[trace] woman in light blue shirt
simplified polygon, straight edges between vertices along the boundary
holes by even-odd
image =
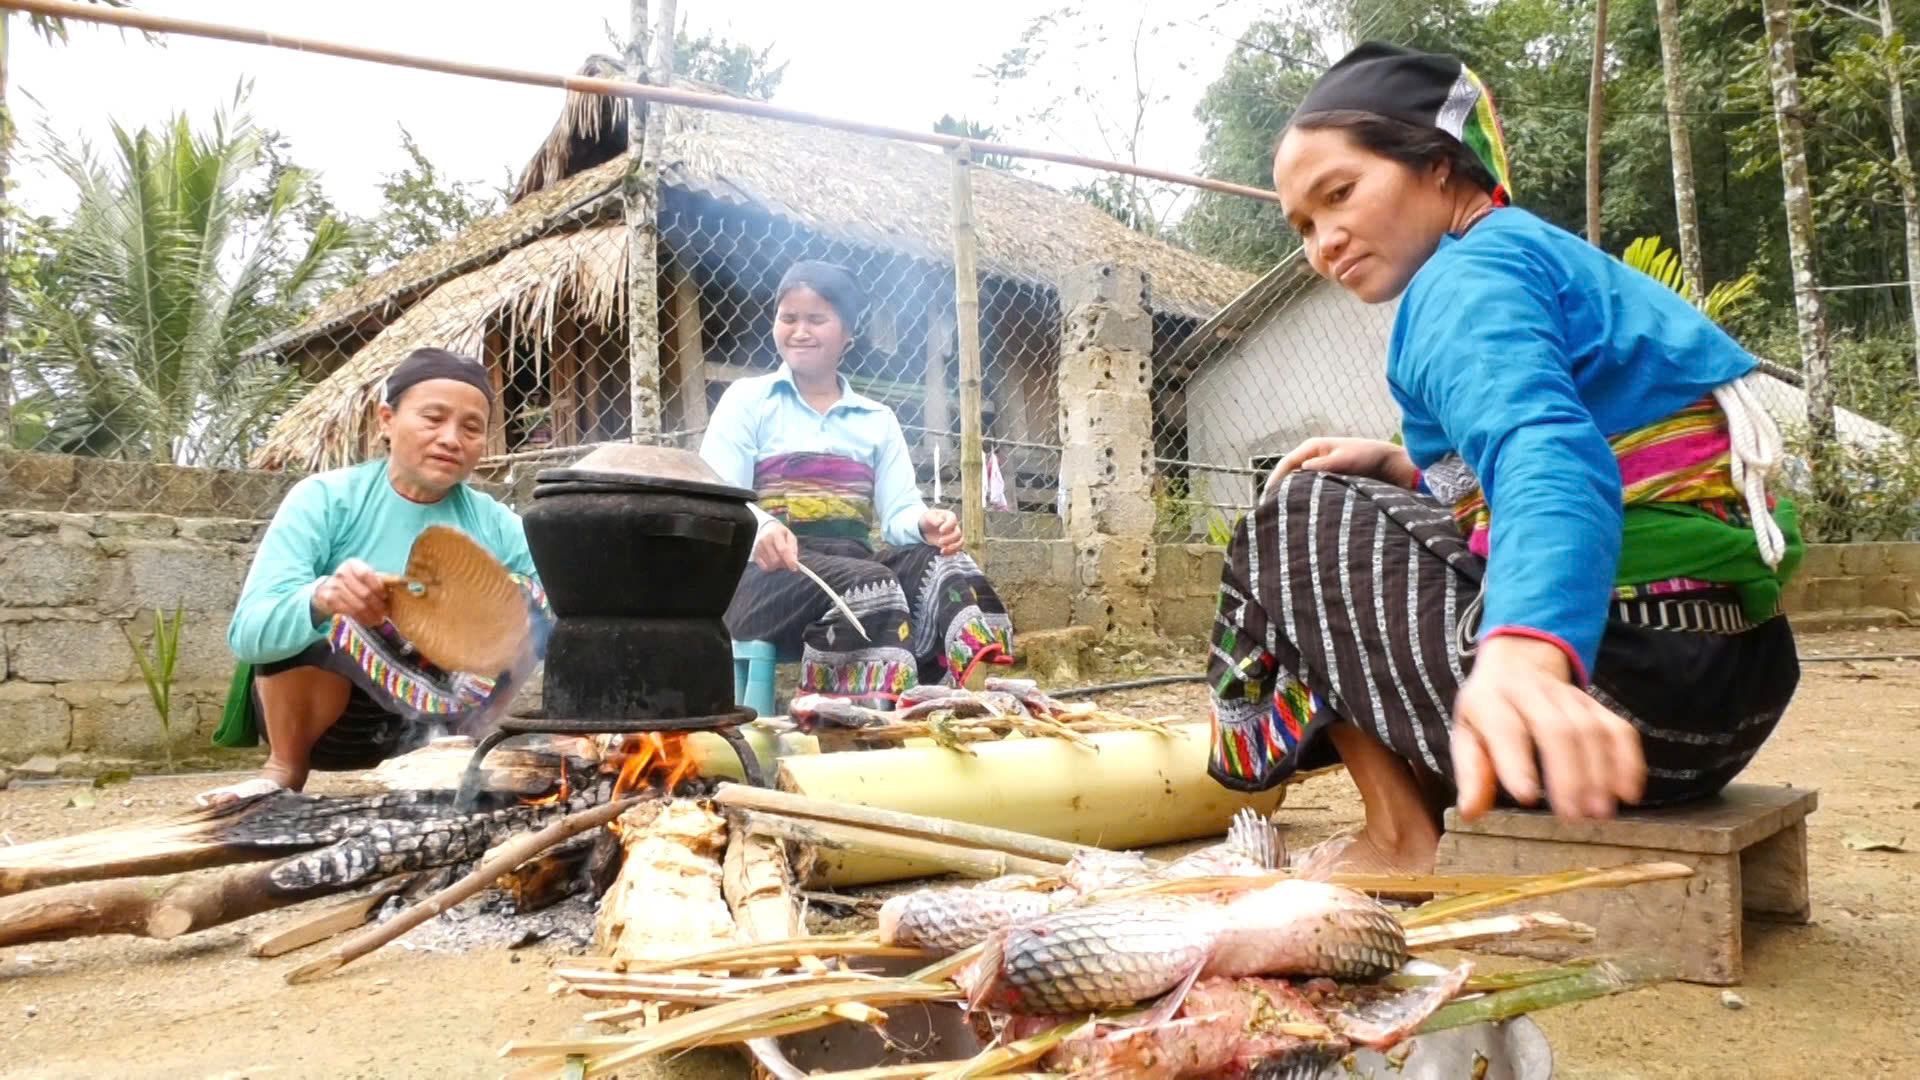
[[[1012,626],[1003,605],[963,546],[956,515],[923,503],[899,421],[887,407],[853,391],[838,369],[853,344],[865,303],[861,287],[847,270],[828,263],[799,262],[788,270],[778,289],[772,336],[783,362],[775,373],[736,381],[726,391],[711,416],[699,453],[727,482],[758,492],[760,527],[752,558],[726,618],[735,640],[765,640],[802,659],[801,691],[854,698],[865,704],[889,708],[900,693],[922,682],[960,683],[978,662],[1011,663]],[[842,594],[868,634],[862,635],[798,569],[803,563]],[[888,546],[875,551],[874,533]]]

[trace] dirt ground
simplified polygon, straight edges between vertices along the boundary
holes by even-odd
[[[1554,1047],[1558,1076],[1575,1080],[1652,1080],[1662,1078],[1920,1075],[1920,985],[1920,891],[1920,661],[1808,662],[1795,706],[1744,779],[1818,788],[1822,805],[1810,820],[1814,922],[1806,927],[1747,926],[1746,982],[1734,990],[1744,1007],[1728,1007],[1719,988],[1674,984],[1544,1014],[1538,1020]],[[590,1003],[549,994],[550,971],[570,960],[564,946],[460,953],[391,946],[316,984],[289,988],[280,975],[303,955],[258,961],[244,954],[249,935],[287,920],[282,911],[167,943],[120,937],[0,949],[0,1078],[256,1078],[491,1077],[510,1071],[495,1052],[507,1039],[595,1034],[578,1024]],[[77,785],[15,786],[0,794],[0,846],[74,833],[172,811],[208,783],[193,777],[140,780],[95,791],[93,806],[73,806]],[[1291,845],[1308,843],[1358,821],[1359,804],[1346,777],[1333,772],[1294,788],[1279,815]],[[1802,635],[1807,657],[1920,651],[1920,631]],[[1108,695],[1105,704],[1139,714],[1204,716],[1203,691],[1189,684]],[[712,1052],[688,1055],[628,1078],[733,1078],[747,1075],[737,1056]],[[1114,657],[1106,677],[1123,678],[1198,660],[1191,653],[1173,658]],[[1906,852],[1856,850],[1863,839],[1904,847]],[[322,778],[312,789],[322,792],[348,778]],[[1485,957],[1489,969],[1516,962]]]

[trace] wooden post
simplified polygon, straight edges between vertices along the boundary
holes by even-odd
[[[494,422],[489,425],[486,452],[491,458],[507,454],[509,427],[515,419],[506,412],[505,383],[504,371],[511,358],[505,334],[498,328],[488,331],[485,337],[482,360],[487,369],[497,414]]]
[[[952,209],[955,274],[955,307],[958,330],[959,390],[962,431],[961,450],[962,505],[960,515],[966,551],[981,561],[985,548],[984,469],[982,435],[978,278],[971,192],[970,153],[964,145],[953,152],[953,184]]]
[[[660,352],[657,239],[658,169],[656,140],[648,139],[652,106],[629,99],[627,128],[629,153],[622,191],[627,231],[627,356],[629,369],[630,437],[638,443],[660,430],[659,356]],[[630,36],[625,56],[627,78],[636,83],[648,82],[647,47],[649,39],[648,0],[630,0]]]
[[[681,397],[682,428],[691,433],[703,432],[709,420],[707,397],[707,368],[704,356],[703,331],[698,288],[689,269],[677,259],[671,259],[667,267],[672,287],[673,352],[677,374],[678,391]]]

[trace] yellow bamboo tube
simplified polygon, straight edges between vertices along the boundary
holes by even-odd
[[[1025,832],[1054,839],[1114,849],[1129,849],[1222,835],[1243,806],[1270,815],[1283,801],[1284,787],[1254,795],[1233,792],[1206,775],[1210,731],[1206,724],[1175,724],[1181,738],[1131,731],[1092,734],[1097,752],[1054,738],[1019,738],[970,744],[973,756],[940,747],[904,747],[862,752],[782,756],[778,787],[819,799],[882,808]],[[822,850],[816,863],[815,882],[838,887],[938,874],[937,867],[888,858]]]

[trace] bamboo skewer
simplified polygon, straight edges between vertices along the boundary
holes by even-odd
[[[712,797],[716,805],[871,828],[917,837],[931,838],[1062,865],[1079,855],[1100,852],[1099,848],[998,828],[878,808],[812,798],[794,793],[730,783],[721,785]]]
[[[788,818],[756,811],[732,810],[749,832],[821,848],[908,859],[939,865],[952,871],[980,878],[995,878],[1012,874],[1055,875],[1061,865],[993,850],[958,845],[853,825]]]
[[[411,929],[448,910],[523,863],[573,835],[608,823],[642,801],[644,797],[632,797],[609,802],[566,816],[536,832],[520,837],[497,848],[497,853],[460,880],[391,919],[342,943],[322,958],[288,972],[285,981],[296,984],[322,977],[402,936]]]

